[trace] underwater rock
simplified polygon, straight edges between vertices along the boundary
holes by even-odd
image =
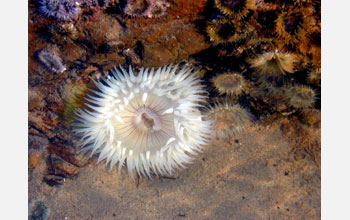
[[[50,211],[51,210],[47,207],[46,207],[45,203],[41,201],[36,201],[35,204],[33,200],[32,203],[29,204],[29,220],[45,220],[48,218]]]
[[[50,173],[68,178],[72,178],[77,176],[78,174],[78,169],[74,166],[65,161],[58,157],[53,154],[51,154],[48,159],[49,161],[49,166],[50,164],[49,170],[51,171]]]
[[[52,174],[46,174],[43,179],[43,181],[49,185],[50,186],[56,186],[61,185],[65,182],[65,178],[63,176]]]
[[[29,153],[28,162],[28,168],[29,170],[34,169],[37,165],[40,159],[41,155],[41,153],[37,152],[33,153]]]
[[[57,47],[53,46],[49,45],[51,46],[48,46],[39,51],[37,55],[39,61],[50,71],[54,73],[63,73],[66,69],[65,65],[63,64],[62,59],[58,56],[57,51],[58,50]]]

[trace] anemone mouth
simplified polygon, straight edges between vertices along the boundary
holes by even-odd
[[[227,23],[221,23],[216,26],[216,30],[217,34],[223,38],[223,39],[227,40],[233,36],[236,32],[236,30],[234,24],[226,22]]]
[[[276,54],[270,54],[272,55],[265,57],[267,58],[266,63],[264,68],[266,73],[276,74],[280,73],[281,74],[285,74],[285,70],[289,69],[288,68],[284,68],[286,60],[285,58],[281,57],[280,57]],[[288,71],[286,72],[292,72],[292,70]]]
[[[241,84],[241,80],[239,79],[233,78],[230,78],[226,79],[224,83],[222,85],[227,88],[238,88]]]
[[[266,52],[262,54],[255,58],[248,61],[251,65],[251,66],[255,68],[262,73],[266,74],[275,75],[280,75],[280,74],[284,75],[287,73],[294,73],[294,66],[296,62],[297,64],[297,57],[295,54],[291,53],[287,53],[275,51],[269,51],[271,52]]]
[[[240,33],[241,32],[239,28],[235,23],[230,20],[223,18],[224,19],[214,20],[208,23],[206,30],[207,33],[210,38],[210,40],[215,42],[218,43],[225,43],[232,42],[239,39],[238,38]]]
[[[130,100],[128,104],[123,111],[115,118],[113,122],[116,133],[115,138],[122,141],[122,143],[126,146],[126,150],[128,153],[131,149],[135,155],[144,154],[148,151],[152,153],[156,152],[166,145],[168,140],[176,134],[174,123],[174,116],[171,100],[168,98],[151,94],[144,93],[144,94],[141,98],[136,97]]]
[[[303,17],[301,13],[293,13],[289,15],[287,15],[284,17],[283,18],[284,30],[288,33],[292,35],[295,35],[299,30],[303,23]]]
[[[281,39],[286,41],[286,43],[293,45],[298,45],[298,43],[302,42],[304,37],[310,33],[313,29],[313,24],[315,21],[312,14],[311,10],[305,9],[301,9],[297,9],[290,11],[281,13],[276,20],[276,30],[277,34]]]
[[[242,75],[235,73],[224,73],[226,74],[221,74],[214,78],[212,81],[214,85],[221,95],[223,94],[234,95],[238,96],[239,95],[245,90],[246,84],[244,77]]]

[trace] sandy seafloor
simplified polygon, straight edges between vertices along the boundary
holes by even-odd
[[[210,82],[211,78],[217,74],[229,71],[251,72],[250,68],[231,51],[238,50],[213,43],[205,34],[202,26],[216,14],[212,1],[203,0],[199,1],[175,0],[170,1],[165,15],[155,18],[125,16],[122,9],[97,7],[85,5],[78,17],[70,21],[60,22],[39,14],[37,0],[29,0],[29,106],[28,189],[29,219],[76,220],[94,219],[99,220],[197,219],[268,220],[300,219],[311,220],[321,218],[320,109],[312,109],[310,115],[299,121],[298,111],[283,104],[268,110],[270,103],[262,101],[255,107],[243,106],[254,114],[256,120],[241,134],[223,141],[215,139],[196,156],[193,164],[188,164],[187,169],[178,170],[171,176],[155,176],[152,180],[141,178],[135,182],[130,179],[125,168],[118,174],[115,167],[110,173],[103,162],[96,165],[96,157],[90,158],[86,155],[78,154],[78,141],[71,134],[70,117],[75,106],[79,106],[77,102],[73,101],[81,89],[85,89],[90,80],[98,78],[103,72],[119,64],[137,66],[159,66],[186,61],[201,69],[204,82],[210,94],[209,103],[213,103],[218,95]],[[37,56],[43,49],[57,55],[65,68],[62,72],[48,68]],[[246,92],[247,99],[240,99],[240,104],[251,102],[255,97]],[[302,69],[295,78],[305,84],[302,75],[307,70]],[[255,82],[250,80],[251,91],[254,91]],[[300,134],[291,128],[303,128]],[[312,58],[312,62],[317,62],[317,58]],[[320,89],[320,84],[312,88]],[[109,1],[119,5],[118,1]],[[236,57],[231,63],[231,57]]]
[[[289,148],[289,142],[281,134],[280,128],[277,124],[268,128],[257,125],[252,127],[229,143],[215,142],[206,148],[203,154],[197,155],[197,160],[186,169],[176,172],[171,178],[163,177],[156,177],[152,180],[140,179],[138,185],[129,178],[124,168],[119,176],[115,169],[109,173],[103,162],[97,165],[91,164],[79,170],[79,175],[74,179],[66,179],[65,183],[58,187],[52,187],[42,182],[42,174],[45,170],[45,164],[40,165],[31,173],[29,183],[29,200],[42,201],[50,210],[49,219],[157,219],[293,219],[320,219],[320,170],[312,160],[302,160],[296,161],[290,157]]]

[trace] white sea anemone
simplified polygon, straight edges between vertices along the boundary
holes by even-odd
[[[95,95],[88,95],[86,109],[78,109],[74,132],[82,136],[81,146],[92,151],[91,155],[99,153],[98,162],[105,159],[111,170],[118,162],[118,173],[126,160],[129,176],[133,178],[135,169],[139,176],[147,176],[151,179],[151,174],[171,174],[174,169],[180,167],[185,168],[184,164],[192,162],[192,156],[200,151],[204,145],[208,144],[208,140],[212,122],[203,120],[203,116],[199,110],[206,97],[204,89],[196,75],[190,68],[186,67],[178,71],[176,66],[169,65],[155,70],[142,68],[136,76],[130,66],[129,72],[122,68],[114,68],[108,76],[95,84],[100,91],[93,91]]]

